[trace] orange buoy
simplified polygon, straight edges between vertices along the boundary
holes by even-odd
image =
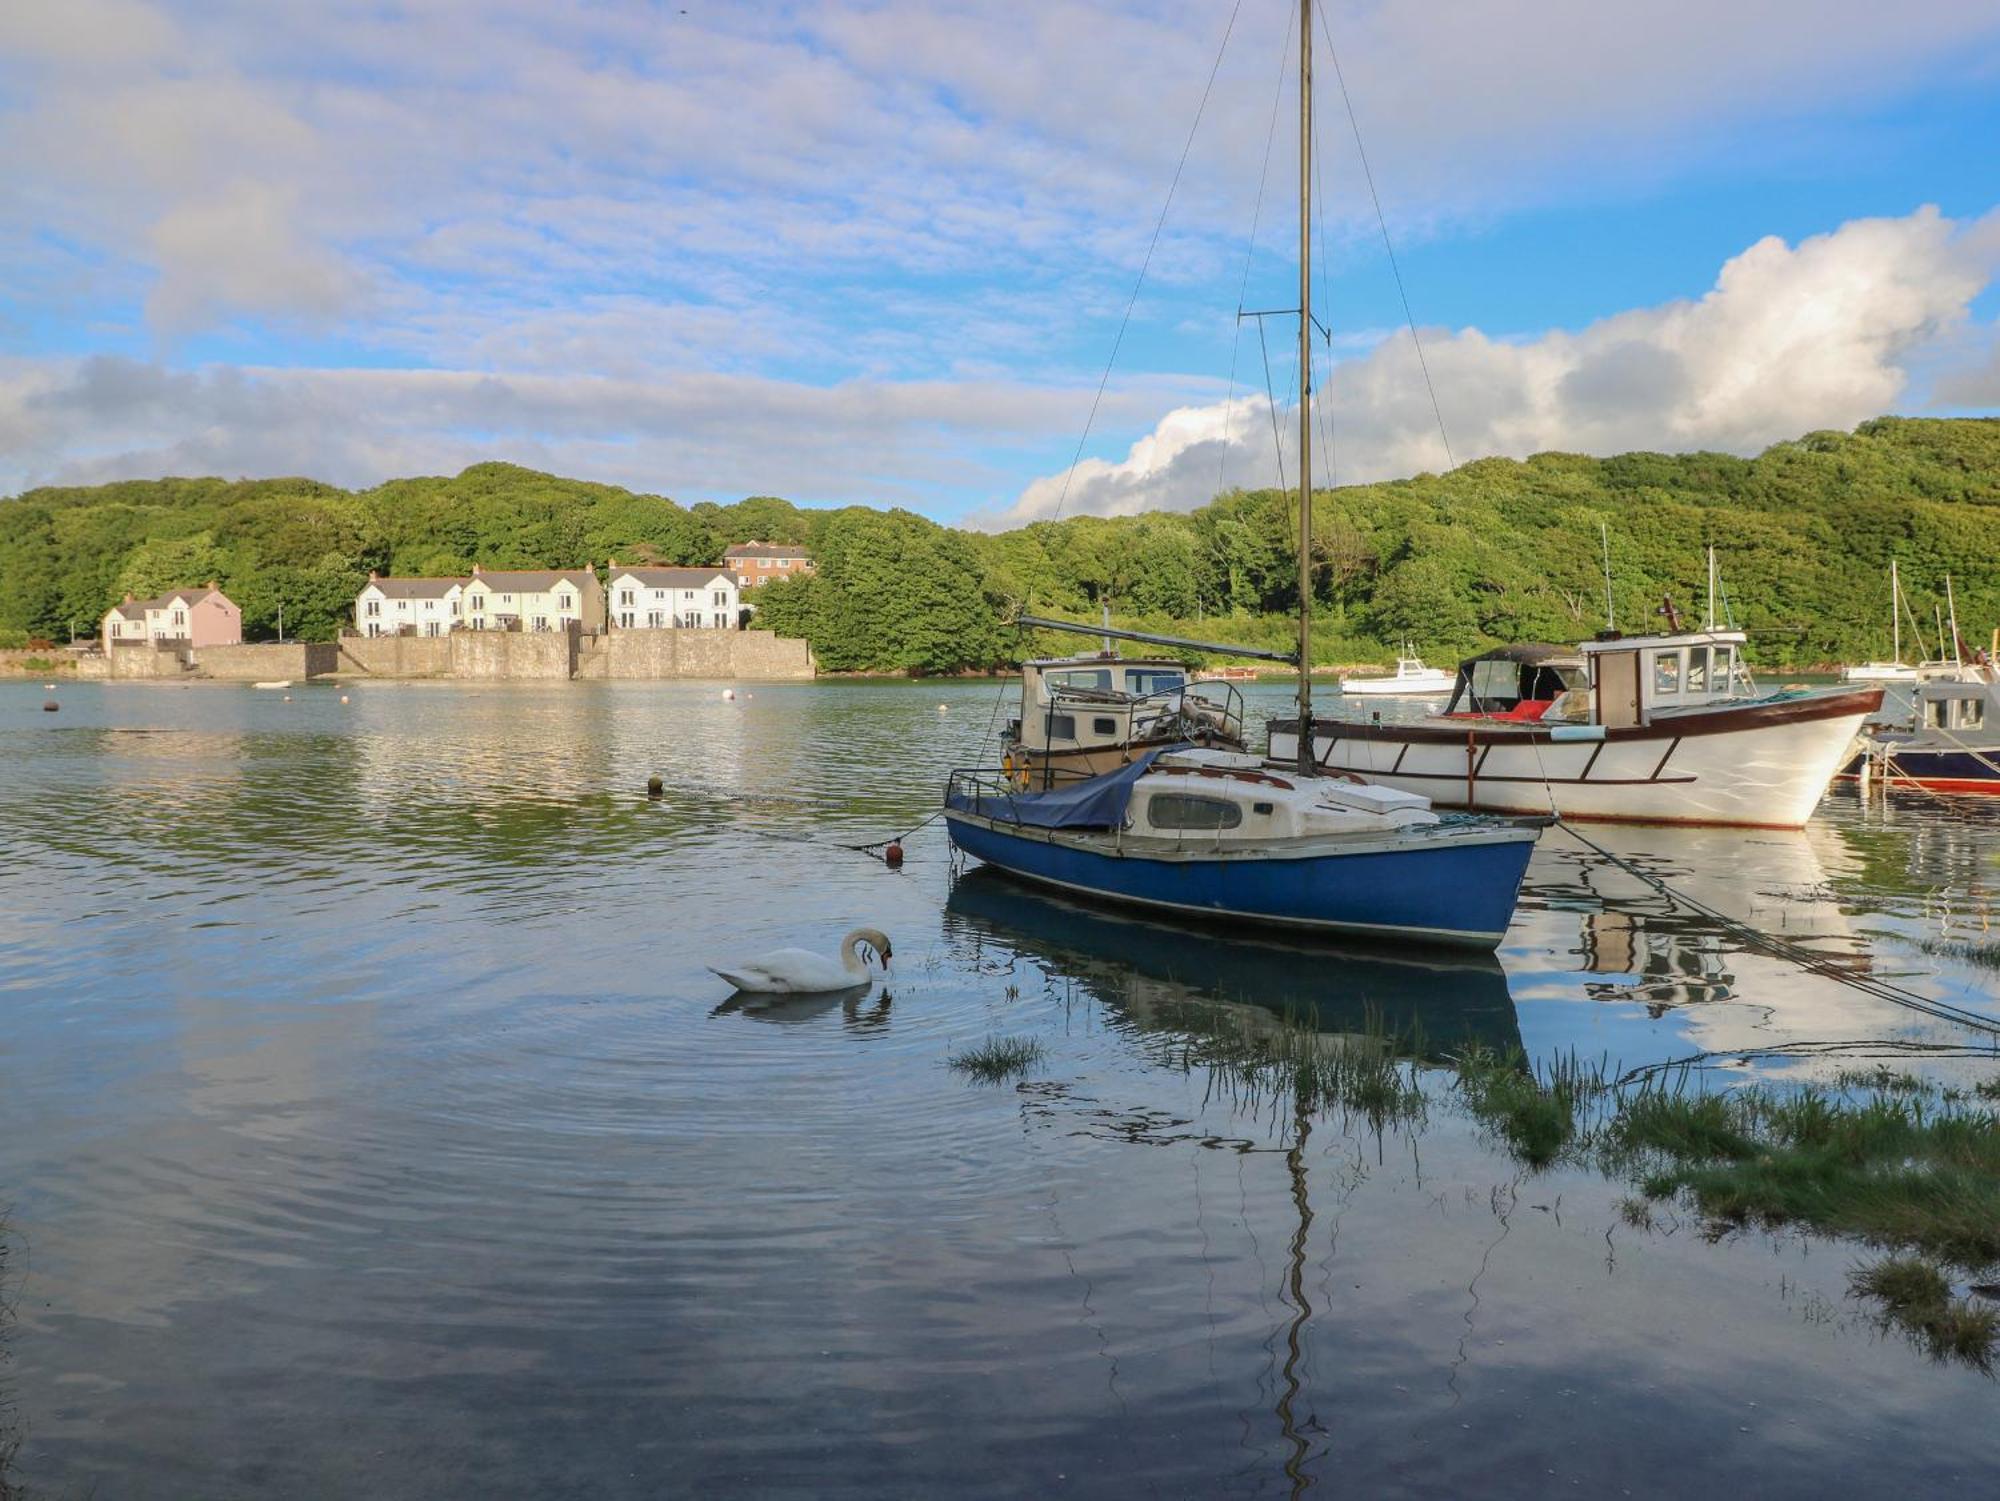
[[[892,869],[901,867],[904,859],[904,851],[899,841],[892,840],[887,846],[884,852],[885,863]]]

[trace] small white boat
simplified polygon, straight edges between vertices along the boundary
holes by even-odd
[[[253,688],[264,690],[277,690],[286,689],[292,686],[291,680],[276,680],[274,681],[259,681],[252,684]]]
[[[1339,687],[1344,695],[1410,696],[1441,695],[1451,692],[1456,680],[1455,674],[1427,666],[1407,642],[1404,648],[1405,654],[1397,659],[1393,676],[1346,679]]]

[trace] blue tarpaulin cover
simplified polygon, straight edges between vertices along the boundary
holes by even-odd
[[[947,796],[947,806],[1001,822],[1040,828],[1118,828],[1123,822],[1133,785],[1162,752],[1185,747],[1157,748],[1117,771],[1042,793],[1009,793],[990,791],[955,791]]]

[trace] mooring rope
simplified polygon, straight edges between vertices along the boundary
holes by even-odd
[[[1870,996],[1947,1023],[1951,1023],[2000,1037],[2000,1022],[1888,981],[1853,973],[1812,950],[1744,923],[1689,895],[1580,833],[1572,824],[1559,818],[1555,825],[1595,854],[1682,906],[1705,917],[1747,945]]]

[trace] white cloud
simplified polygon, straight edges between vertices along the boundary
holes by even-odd
[[[400,475],[448,472],[491,458],[692,498],[776,492],[807,500],[933,503],[941,493],[995,479],[963,456],[968,449],[1026,447],[1073,420],[1090,393],[1000,380],[806,385],[740,376],[694,375],[634,379],[420,370],[246,370],[227,367],[187,372],[126,359],[98,357],[84,361],[0,361],[0,493],[43,483],[83,483],[166,474],[307,475],[357,487]],[[1142,383],[1110,393],[1106,408],[1125,422],[1158,407],[1159,389]]]
[[[2000,209],[1971,224],[1953,223],[1928,206],[1904,218],[1857,220],[1795,246],[1767,237],[1727,262],[1705,297],[1620,313],[1575,332],[1555,330],[1530,339],[1500,340],[1473,329],[1425,334],[1423,350],[1458,461],[1555,449],[1599,453],[1636,449],[1754,451],[1811,429],[1847,427],[1895,408],[1906,394],[1909,365],[1943,343],[1962,345],[1969,307],[2000,266]],[[1117,463],[1086,459],[1070,483],[1063,514],[1192,508],[1215,494],[1226,432],[1230,435],[1229,482],[1248,485],[1277,483],[1268,404],[1261,397],[1174,408]],[[1320,395],[1335,441],[1335,478],[1345,483],[1444,468],[1444,447],[1408,331],[1340,365]],[[1054,513],[1066,478],[1058,473],[1031,483],[996,524],[1013,525]],[[1978,374],[1970,372],[1939,396],[1966,403],[1993,398]],[[1295,470],[1289,440],[1284,464]]]

